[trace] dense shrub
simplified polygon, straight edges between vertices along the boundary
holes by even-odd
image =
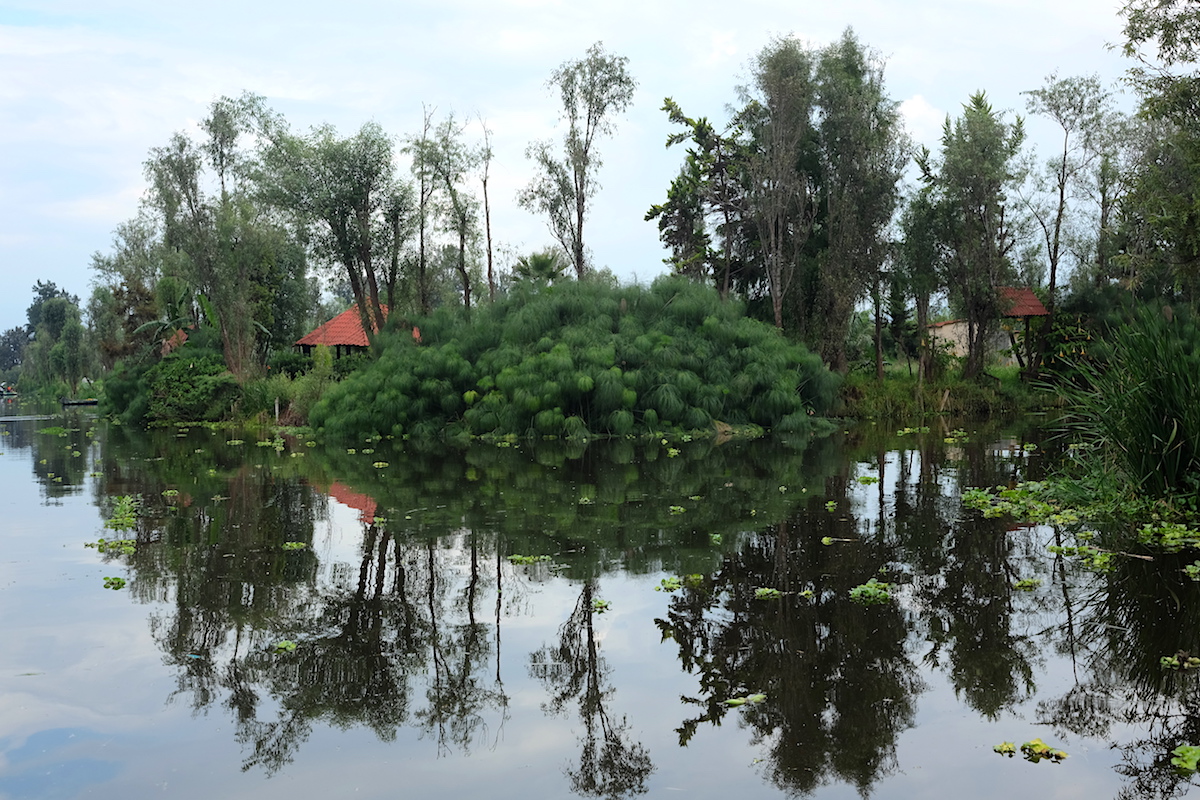
[[[342,382],[312,409],[310,424],[328,436],[345,439],[452,431],[474,434],[618,435],[711,428],[713,421],[804,431],[830,408],[837,379],[804,347],[788,343],[775,329],[746,317],[742,305],[722,302],[713,290],[678,278],[662,278],[649,287],[618,287],[573,282],[540,289],[520,284],[504,300],[474,309],[468,319],[459,310],[444,309],[418,322],[422,335],[419,344],[408,330],[386,334],[381,358]]]
[[[233,405],[240,397],[240,388],[236,380],[228,370],[221,355],[215,352],[194,351],[188,348],[182,348],[165,357],[146,372],[145,378],[148,395],[147,417],[156,421],[216,421],[228,416]]]
[[[1130,489],[1153,496],[1200,494],[1200,373],[1200,329],[1193,315],[1183,310],[1148,308],[1135,313],[1127,324],[1118,325],[1099,346],[1093,347],[1088,361],[1078,363],[1077,381],[1062,388],[1070,409],[1065,422],[1085,446],[1096,455],[1098,471],[1118,478]]]

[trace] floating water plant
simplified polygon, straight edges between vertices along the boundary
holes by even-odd
[[[528,555],[512,554],[507,557],[511,563],[519,565],[530,565],[538,563],[548,562],[552,561],[552,556],[548,555]]]
[[[836,511],[837,507],[837,501],[830,500],[825,503],[825,509],[830,512]]]
[[[1003,742],[1000,744],[993,746],[993,751],[1004,756],[1013,757],[1017,751],[1017,747],[1015,743],[1011,742]]]
[[[135,540],[129,539],[123,539],[107,540],[102,538],[95,542],[85,543],[85,547],[97,549],[100,553],[113,553],[123,555],[131,555],[135,552],[136,544]]]
[[[671,505],[668,510],[671,515],[677,515],[682,514],[686,512],[686,508],[682,506],[675,505]]]
[[[282,543],[282,549],[286,551],[291,551],[302,550],[306,548],[307,544],[303,542],[290,541]]]
[[[1185,652],[1181,651],[1171,656],[1163,656],[1160,660],[1160,666],[1164,669],[1179,670],[1181,669],[1186,670],[1200,668],[1200,658],[1192,656]]]
[[[769,600],[782,598],[784,593],[778,589],[766,587],[755,588],[755,599],[762,600]]]
[[[136,521],[141,505],[140,497],[136,495],[114,496],[114,506],[111,517],[103,524],[107,528],[120,531],[133,529],[136,525]]]
[[[279,653],[289,653],[295,651],[298,645],[294,641],[288,640],[281,640],[274,645],[274,652]]]
[[[610,606],[610,602],[599,598],[595,598],[592,603],[592,611],[598,614],[602,614],[609,610]]]
[[[763,702],[767,699],[767,695],[762,693],[756,693],[743,696],[730,698],[723,701],[725,705],[734,707],[749,704],[758,704]]]
[[[1044,759],[1059,763],[1069,755],[1064,751],[1052,748],[1039,738],[1021,744],[1020,749],[1026,760],[1036,763]]]
[[[907,427],[903,428],[897,432],[897,436],[906,436],[921,433],[929,433],[931,429],[927,426],[923,426],[919,427]]]
[[[1187,576],[1190,579],[1194,581],[1200,581],[1200,559],[1192,564],[1185,566],[1182,570]]]
[[[871,578],[865,583],[851,589],[849,594],[851,601],[864,605],[888,603],[892,599],[889,590],[890,584]]]
[[[385,461],[376,461],[372,465],[374,468],[381,469],[389,467],[389,463]]]
[[[169,498],[177,497],[179,495],[179,491],[175,489],[167,489],[162,492],[162,496]]]
[[[1013,590],[1020,591],[1030,592],[1036,589],[1042,583],[1041,579],[1033,578],[1028,579],[1023,579],[1016,581],[1013,585]]]
[[[1177,770],[1187,773],[1195,773],[1200,767],[1200,746],[1190,745],[1181,745],[1171,751],[1172,756],[1171,763]]]
[[[115,590],[119,590],[125,587],[127,581],[123,578],[117,577],[106,577],[104,579],[104,588]]]
[[[879,482],[879,478],[875,476],[860,476],[856,479],[859,484],[864,485],[870,485],[875,484]]]
[[[660,581],[660,585],[655,587],[655,591],[673,592],[679,590],[685,586],[692,587],[698,586],[703,580],[704,575],[698,574],[690,574],[683,578],[672,576],[665,578]]]

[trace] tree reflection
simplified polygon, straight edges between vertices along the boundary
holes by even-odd
[[[614,720],[605,706],[614,690],[607,683],[608,669],[598,650],[594,620],[594,603],[597,597],[595,580],[583,581],[580,594],[571,613],[559,629],[557,643],[544,646],[530,655],[530,673],[545,684],[551,696],[544,706],[551,714],[562,714],[572,700],[578,700],[578,713],[584,729],[578,766],[568,768],[567,773],[573,792],[588,797],[617,798],[646,793],[646,782],[654,768],[648,752],[640,743],[630,740],[627,719]]]
[[[1129,780],[1117,798],[1183,798],[1198,787],[1196,777],[1182,775],[1170,764],[1171,750],[1182,744],[1200,744],[1200,676],[1161,667],[1162,656],[1200,654],[1200,585],[1185,578],[1181,569],[1195,554],[1157,554],[1152,561],[1130,558],[1120,559],[1111,575],[1093,575],[1060,565],[1067,605],[1074,605],[1074,627],[1063,627],[1061,648],[1075,659],[1080,680],[1064,695],[1037,703],[1039,721],[1081,736],[1111,738],[1116,729],[1131,729],[1139,733],[1114,745],[1122,758],[1115,770]]]
[[[664,637],[676,641],[683,668],[699,677],[700,696],[684,699],[702,712],[679,727],[680,744],[688,744],[702,724],[719,725],[728,714],[736,714],[753,730],[755,741],[768,747],[767,770],[773,782],[792,793],[805,794],[832,780],[846,781],[865,795],[880,778],[896,768],[895,747],[900,732],[914,724],[914,697],[924,686],[904,647],[908,627],[897,605],[864,608],[849,601],[849,589],[862,582],[887,560],[882,550],[870,545],[840,550],[819,544],[823,536],[843,533],[846,520],[833,517],[814,501],[812,508],[757,534],[739,554],[729,556],[711,580],[685,589],[673,599],[666,619],[657,620]],[[723,703],[727,698],[765,692],[767,701],[733,711]],[[793,593],[812,591],[811,598],[792,593],[775,602],[755,599],[755,587],[770,587]],[[843,479],[834,478],[829,490],[845,485]]]

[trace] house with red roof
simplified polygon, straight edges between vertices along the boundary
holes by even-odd
[[[1001,350],[1005,344],[1004,339],[1006,335],[1015,357],[1009,356],[1005,364],[1018,363],[1024,368],[1024,360],[1015,335],[1016,330],[1011,320],[1023,320],[1026,344],[1031,341],[1029,333],[1031,318],[1049,315],[1048,311],[1029,287],[998,287],[1002,312],[1001,330],[995,339],[989,343],[989,351]],[[935,345],[941,344],[948,347],[950,353],[957,357],[966,357],[968,348],[967,339],[967,322],[963,320],[951,320],[928,325],[929,334]]]
[[[357,304],[348,309],[315,329],[295,343],[305,355],[310,355],[316,346],[324,345],[333,349],[336,357],[355,352],[365,351],[369,346],[369,341],[363,328]],[[385,321],[388,313],[388,308],[385,304],[382,308]]]

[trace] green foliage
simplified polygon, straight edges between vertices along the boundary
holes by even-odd
[[[807,432],[813,429],[813,418],[829,411],[837,379],[803,348],[789,343],[775,330],[745,317],[741,305],[721,302],[715,291],[678,278],[662,278],[649,287],[614,288],[591,282],[573,282],[543,289],[520,284],[503,300],[474,310],[468,319],[458,310],[444,309],[420,323],[422,344],[403,334],[388,337],[380,359],[336,386],[311,410],[311,425],[327,437],[344,440],[445,431],[479,436],[532,435],[583,439],[598,435],[625,436],[712,428],[714,421],[733,426],[753,425]]]
[[[297,646],[296,642],[289,640],[282,640],[274,645],[273,651],[278,654],[289,653],[296,651]]]
[[[760,587],[755,589],[755,599],[762,600],[780,599],[784,593],[778,589],[767,587]]]
[[[1200,658],[1186,654],[1188,653],[1180,652],[1172,656],[1163,656],[1160,660],[1160,666],[1164,669],[1176,670],[1177,671],[1181,669],[1186,670],[1200,668]]]
[[[85,543],[85,547],[96,549],[99,553],[111,553],[119,555],[132,555],[136,549],[136,540],[123,539],[109,540],[102,538],[95,542]]]
[[[241,390],[235,378],[228,370],[222,357],[216,353],[197,353],[187,348],[182,348],[167,356],[147,372],[145,378],[149,396],[148,417],[156,422],[185,421],[214,421],[227,418],[241,394]]]
[[[1058,763],[1068,757],[1065,751],[1055,749],[1046,744],[1039,738],[1021,744],[1020,749],[1026,760],[1036,764],[1043,759]]]
[[[122,496],[115,496],[113,500],[114,506],[110,517],[105,521],[104,527],[119,531],[132,530],[136,525],[136,520],[140,512],[141,504],[141,498],[137,495],[126,495]]]
[[[851,589],[849,594],[851,601],[864,605],[870,605],[887,603],[892,599],[889,590],[890,584],[871,578],[865,583]]]
[[[1200,769],[1200,746],[1192,745],[1181,745],[1170,751],[1173,757],[1170,763],[1177,769],[1183,772],[1193,773]]]
[[[106,576],[104,579],[104,588],[108,589],[117,590],[124,588],[127,582],[124,578],[118,577],[110,577]]]
[[[535,556],[531,555],[512,554],[507,557],[510,563],[517,565],[531,565],[539,563],[545,563],[550,562],[554,559],[549,555],[539,555]]]
[[[1200,330],[1191,314],[1167,308],[1142,310],[1111,334],[1105,348],[1097,348],[1096,360],[1079,365],[1080,382],[1062,388],[1070,410],[1064,426],[1081,442],[1089,445],[1094,458],[1090,466],[1097,472],[1115,474],[1134,492],[1157,498],[1172,496],[1194,499],[1200,492],[1200,403]]]

